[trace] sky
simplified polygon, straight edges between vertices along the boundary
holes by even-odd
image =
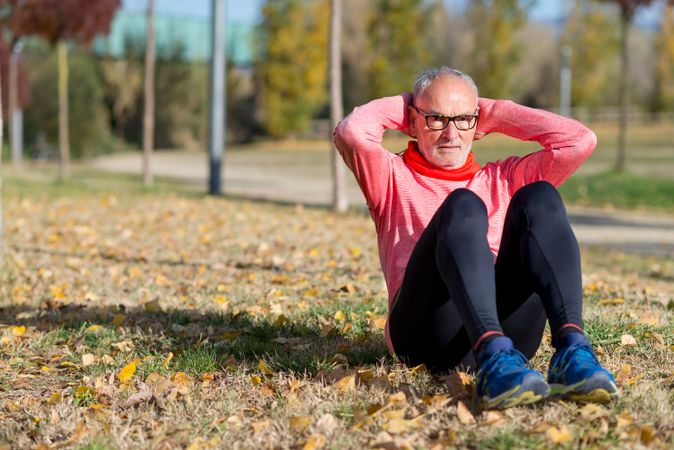
[[[159,13],[167,13],[195,17],[210,17],[211,0],[155,0],[155,10]],[[225,0],[227,20],[232,22],[255,23],[259,20],[260,8],[264,0]],[[562,16],[565,0],[538,0],[529,17],[536,21],[551,22],[559,20]],[[654,7],[641,10],[636,19],[638,25],[652,25],[658,21],[659,15],[657,6],[658,2],[654,2]],[[143,11],[146,7],[146,0],[122,0],[123,9],[138,11]],[[463,8],[470,0],[444,0],[450,7]]]

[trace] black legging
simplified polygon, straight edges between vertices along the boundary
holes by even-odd
[[[562,325],[573,324],[581,326],[582,285],[578,244],[571,229],[561,197],[553,186],[546,182],[536,182],[520,188],[512,198],[506,215],[500,248],[495,264],[486,238],[488,223],[486,207],[480,198],[470,190],[458,189],[448,196],[423,232],[412,253],[390,314],[390,333],[395,353],[406,363],[412,365],[425,364],[432,371],[448,370],[461,363],[475,367],[471,347],[487,331],[498,331],[511,338],[518,349],[530,359],[540,346],[546,318],[550,321],[553,340]]]

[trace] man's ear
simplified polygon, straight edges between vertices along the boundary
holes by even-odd
[[[409,128],[409,133],[410,137],[416,138],[417,136],[416,123],[416,111],[411,105],[409,106],[408,106]]]

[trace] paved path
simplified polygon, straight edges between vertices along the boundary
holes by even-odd
[[[255,150],[254,151],[227,152],[223,174],[224,193],[230,196],[315,205],[328,205],[331,197],[331,178],[328,152],[315,151]],[[570,207],[569,213],[573,228],[580,242],[585,245],[605,246],[625,251],[660,255],[674,257],[674,217],[658,216],[645,216],[640,213],[612,212],[596,209]],[[181,152],[160,152],[153,156],[153,171],[158,176],[167,177],[206,187],[207,181],[207,160],[205,154]],[[92,161],[91,166],[108,171],[124,173],[139,173],[141,165],[141,154],[137,153],[106,156]],[[348,182],[347,193],[351,204],[365,207],[364,199],[351,174],[347,170]]]

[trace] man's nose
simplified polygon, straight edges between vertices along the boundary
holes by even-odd
[[[453,121],[450,121],[445,129],[444,129],[443,133],[448,139],[453,140],[459,138],[460,136],[459,130],[456,127]]]

